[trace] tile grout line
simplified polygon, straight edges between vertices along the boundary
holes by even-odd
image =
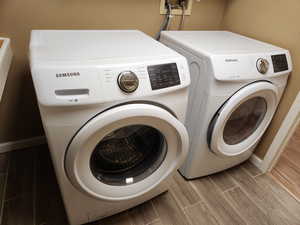
[[[182,207],[182,211],[185,216],[187,220],[188,224],[193,225],[192,221],[191,220],[187,214],[186,213],[185,209],[183,208]]]
[[[191,185],[196,192],[200,197],[201,200],[202,198],[202,201],[209,210],[210,212],[214,217],[219,224],[222,224],[222,221],[219,220],[221,220],[219,216],[217,216],[219,215],[215,213],[215,211],[205,199],[197,188],[192,182]]]
[[[249,224],[248,222],[244,217],[239,211],[236,207],[235,208],[231,201],[226,195],[226,193],[227,193],[231,190],[229,190],[226,192],[221,193],[221,194],[225,199],[227,202],[235,211],[241,218],[245,223],[245,224]],[[239,188],[241,187],[236,187],[231,189],[232,190]],[[250,200],[252,201],[251,198]]]
[[[149,225],[153,224],[157,222],[160,222],[161,224],[161,222],[160,218],[157,218],[152,221],[144,225]]]
[[[222,193],[235,188],[237,187],[237,185],[234,181],[234,187],[229,188],[226,190],[222,190],[212,178],[211,176],[208,176],[208,179],[216,186],[218,190]],[[226,171],[223,172],[226,173]]]
[[[155,213],[160,220],[161,220],[161,218],[157,210],[153,201],[153,199],[151,199],[150,202],[153,208]]]
[[[226,201],[234,210],[237,214],[238,215],[239,215],[242,220],[243,221],[244,221],[246,225],[248,225],[248,223],[246,219],[238,212],[240,211],[236,209],[233,205],[228,199],[225,194],[230,191],[236,189],[240,187],[236,186],[234,187],[227,189],[229,190],[223,191],[221,189],[220,193]],[[214,183],[212,178],[210,176],[209,178],[213,184],[217,187],[219,186]],[[229,175],[228,173],[227,175]]]
[[[222,192],[223,194],[224,192],[224,194],[234,190],[241,187],[238,186],[234,186],[236,187],[232,187]]]
[[[241,169],[242,167],[246,173],[253,178],[254,178],[263,174],[264,173],[260,173],[255,175],[251,174],[251,173],[247,168],[246,169],[244,165],[241,165]]]
[[[191,221],[190,221],[188,216],[186,214],[183,205],[182,207],[179,201],[175,196],[176,195],[171,192],[173,191],[170,191],[170,193],[173,197],[178,206],[179,210],[183,211],[182,212],[185,216],[189,225],[192,225]]]
[[[185,206],[185,207],[182,208],[185,209],[185,210],[193,207],[200,203],[204,203],[202,202],[204,201],[200,200],[199,201],[193,204]]]
[[[177,197],[175,193],[174,194],[171,188],[169,191],[170,193],[174,198],[178,205],[180,209],[184,209],[188,207],[193,206],[201,202],[201,200],[199,197],[199,201],[195,202],[195,203],[184,206],[182,205],[180,201]],[[192,186],[190,185],[192,184],[188,183],[189,186]]]
[[[229,174],[232,178],[234,181],[238,186],[244,193],[257,207],[266,215],[268,215],[266,210],[254,201],[253,202],[251,197],[248,193],[236,180],[233,176]],[[255,179],[250,176],[248,176],[256,182],[254,183],[258,183],[255,181]],[[245,169],[241,167],[238,169],[240,169],[244,170]]]

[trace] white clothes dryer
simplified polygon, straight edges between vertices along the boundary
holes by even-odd
[[[77,225],[100,219],[130,208],[152,198],[165,191],[167,179],[178,169],[186,157],[188,150],[188,134],[184,122],[188,98],[188,88],[190,81],[188,65],[185,58],[139,31],[78,31],[36,30],[31,33],[30,54],[31,70],[41,115],[50,150],[51,155],[70,224]]]
[[[203,176],[218,172],[238,164],[249,158],[271,121],[286,86],[288,76],[292,69],[291,57],[287,50],[233,33],[224,31],[166,31],[161,34],[161,42],[180,53],[188,59],[191,76],[191,87],[187,115],[185,123],[190,136],[190,150],[188,158],[180,169],[181,174],[189,179]]]

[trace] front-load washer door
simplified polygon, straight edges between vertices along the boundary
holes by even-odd
[[[126,200],[134,198],[144,194],[154,188],[167,178],[170,174],[178,168],[186,157],[188,150],[188,134],[183,124],[173,115],[168,111],[160,107],[149,104],[127,104],[110,109],[99,114],[88,122],[79,130],[70,143],[65,155],[65,167],[67,175],[73,184],[77,188],[83,192],[99,199],[111,201]]]
[[[237,92],[221,107],[212,120],[208,130],[208,144],[211,150],[217,154],[225,156],[236,156],[253,149],[269,125],[276,110],[278,102],[278,97],[277,88],[272,83],[265,81],[261,81],[259,82],[251,83]]]

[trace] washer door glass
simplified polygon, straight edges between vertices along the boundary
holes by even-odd
[[[91,156],[90,165],[93,175],[100,181],[106,184],[113,185],[126,185],[134,183],[144,179],[154,172],[159,167],[163,161],[167,152],[167,147],[165,139],[162,133],[153,127],[142,125],[131,125],[115,130],[104,137],[97,145]]]
[[[248,100],[242,104],[232,113],[225,126],[223,136],[225,143],[229,145],[235,145],[243,141],[253,134],[261,123],[267,111],[267,103],[264,98],[260,97],[255,97]]]
[[[180,165],[184,160],[188,152],[188,145],[189,141],[187,131],[183,124],[173,114],[161,107],[149,104],[136,103],[117,106],[98,114],[86,123],[75,135],[70,142],[65,155],[65,168],[67,176],[73,185],[79,190],[95,198],[110,201],[116,201],[133,199],[143,195],[154,189],[165,181]]]

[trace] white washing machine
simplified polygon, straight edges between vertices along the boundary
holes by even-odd
[[[64,31],[36,30],[31,33],[30,54],[31,70],[41,115],[58,181],[69,220],[72,225],[81,224],[100,219],[132,207],[152,198],[166,190],[166,180],[183,163],[188,151],[188,134],[184,122],[188,98],[188,86],[190,82],[188,65],[185,58],[139,31]]]
[[[249,158],[271,121],[285,88],[289,74],[292,69],[291,57],[287,50],[226,31],[173,31],[161,33],[161,42],[180,53],[188,59],[191,76],[191,87],[187,115],[185,124],[190,136],[190,153],[180,171],[185,177],[190,179],[207,175],[218,172],[238,164]]]

